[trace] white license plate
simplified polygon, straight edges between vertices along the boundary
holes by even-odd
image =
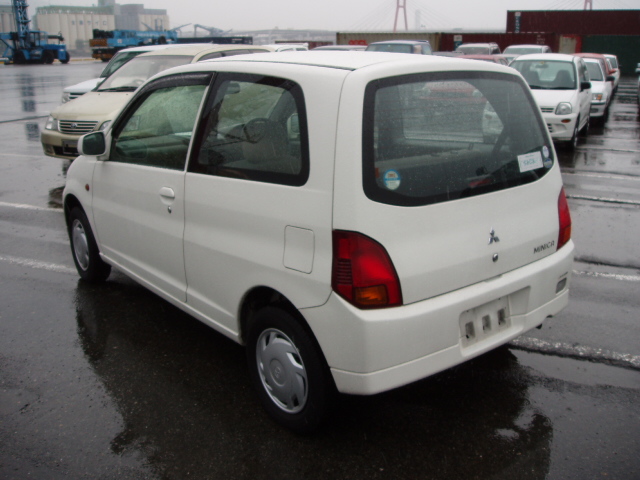
[[[508,297],[502,297],[493,301],[475,308],[463,312],[460,318],[460,327],[461,341],[463,348],[476,344],[500,332],[510,328],[511,322]]]

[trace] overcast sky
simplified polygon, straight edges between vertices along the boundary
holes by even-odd
[[[211,26],[226,30],[271,29],[276,27],[282,29],[320,29],[340,31],[359,30],[393,30],[397,0],[225,0],[118,0],[119,4],[142,3],[147,8],[167,9],[172,28],[187,23]],[[439,31],[460,28],[483,31],[504,29],[506,24],[506,11],[511,10],[539,10],[582,9],[586,0],[453,0],[449,1],[409,0],[398,0],[406,5],[407,21],[410,31],[420,25],[428,30]],[[595,9],[640,9],[640,0],[591,0]],[[46,5],[86,5],[97,4],[97,0],[31,0],[32,15],[34,7]],[[402,8],[398,29],[404,29],[404,21]],[[182,30],[188,32],[189,26]]]

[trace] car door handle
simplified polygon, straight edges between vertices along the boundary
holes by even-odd
[[[171,199],[171,200],[175,199],[175,194],[174,190],[168,187],[162,187],[159,192],[160,196],[166,199]]]
[[[168,213],[172,214],[172,205],[175,198],[175,193],[173,189],[169,187],[162,187],[159,192],[162,202],[167,208]]]

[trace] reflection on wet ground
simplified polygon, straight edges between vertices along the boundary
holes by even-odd
[[[109,282],[104,288],[78,283],[76,302],[79,341],[88,360],[124,419],[122,431],[112,440],[111,451],[118,455],[132,451],[142,452],[159,478],[181,478],[175,473],[188,471],[196,478],[344,478],[374,478],[392,473],[397,478],[426,478],[424,472],[447,472],[446,478],[488,478],[508,470],[521,479],[544,479],[549,470],[553,424],[527,397],[532,378],[508,349],[503,349],[435,377],[376,397],[343,397],[330,424],[315,437],[298,437],[276,426],[261,412],[250,388],[243,349],[175,309],[142,288],[127,282]]]

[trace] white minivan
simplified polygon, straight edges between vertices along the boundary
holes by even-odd
[[[548,53],[524,55],[518,57],[509,65],[521,73],[529,85],[538,104],[554,141],[566,143],[572,149],[577,146],[579,133],[583,132],[586,136],[589,128],[592,96],[590,78],[584,59],[572,55]]]
[[[552,140],[529,89],[517,70],[495,64],[437,57],[369,52],[287,52],[225,58],[166,70],[143,84],[107,130],[90,133],[79,140],[80,156],[70,166],[63,198],[73,258],[82,280],[104,282],[114,266],[169,302],[246,347],[250,376],[265,410],[279,423],[299,433],[314,430],[326,416],[337,392],[365,395],[386,391],[424,378],[489,351],[538,326],[567,306],[574,253],[570,215]],[[485,135],[484,111],[494,112],[490,135]]]

